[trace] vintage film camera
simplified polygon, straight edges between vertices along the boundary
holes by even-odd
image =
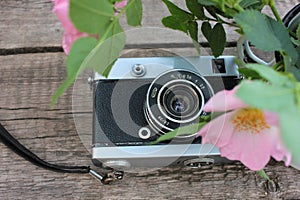
[[[201,138],[191,134],[178,136],[170,141],[153,144],[149,142],[156,140],[159,136],[182,126],[198,123],[208,114],[202,111],[204,105],[213,94],[224,89],[232,89],[240,80],[238,69],[233,56],[224,56],[217,58],[210,56],[202,56],[200,57],[164,57],[130,58],[119,58],[112,68],[109,76],[105,78],[95,74],[93,85],[94,96],[92,157],[93,163],[97,166],[124,170],[133,167],[159,167],[174,164],[183,164],[192,166],[196,163],[212,164],[220,160],[218,149],[210,144],[201,145]]]

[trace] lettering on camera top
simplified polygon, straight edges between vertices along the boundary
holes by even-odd
[[[176,74],[171,74],[170,78],[171,77],[173,79],[178,79],[191,80],[192,78],[193,77],[187,74],[182,73],[178,73]]]

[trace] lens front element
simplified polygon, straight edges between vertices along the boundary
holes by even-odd
[[[179,123],[185,123],[193,120],[199,116],[202,109],[204,98],[203,100],[203,95],[196,85],[188,81],[184,80],[174,80],[163,86],[158,95],[159,100],[159,108],[162,112],[165,117],[171,120],[173,120]]]

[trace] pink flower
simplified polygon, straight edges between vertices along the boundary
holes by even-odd
[[[228,112],[213,120],[201,129],[198,134],[202,136],[202,142],[213,144],[219,148],[222,157],[226,157],[231,160],[239,160],[250,169],[255,171],[263,169],[265,165],[269,162],[271,156],[278,161],[282,160],[286,157],[285,163],[288,167],[291,161],[291,154],[286,150],[281,141],[279,125],[277,114],[264,111],[254,108],[248,106],[235,96],[238,87],[236,87],[230,91],[225,90],[218,93],[211,98],[204,107],[204,112]]]
[[[83,33],[77,30],[71,21],[69,17],[69,0],[50,0],[54,2],[54,6],[53,11],[58,17],[60,20],[65,31],[63,35],[62,47],[63,47],[65,54],[69,54],[72,44],[78,39],[82,37],[84,37],[91,36],[96,38],[99,36],[94,35],[90,35],[86,33]],[[127,0],[124,0],[116,3],[115,6],[117,10],[122,8],[127,5]]]
[[[117,2],[115,5],[116,10],[117,9],[120,9],[126,6],[128,1],[129,0],[124,0],[120,2]]]
[[[63,37],[62,46],[66,54],[69,54],[70,50],[71,47],[74,41],[81,37],[85,37],[89,35],[87,33],[83,33],[77,30],[69,18],[69,0],[51,0],[54,1],[54,5],[53,12],[57,15],[60,20],[65,31]]]

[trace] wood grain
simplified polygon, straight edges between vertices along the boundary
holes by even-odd
[[[57,18],[51,11],[53,4],[48,0],[0,0],[0,48],[2,56],[0,56],[0,121],[19,141],[43,159],[53,163],[75,165],[91,165],[89,144],[91,135],[90,128],[90,92],[86,83],[88,72],[80,76],[74,87],[79,86],[78,92],[86,92],[82,95],[73,95],[73,88],[68,89],[66,93],[61,97],[53,109],[50,109],[50,101],[54,92],[62,82],[66,74],[65,69],[65,62],[66,56],[60,50],[63,31]],[[0,199],[170,199],[256,199],[260,198],[273,199],[300,199],[300,171],[290,167],[285,167],[282,162],[271,161],[265,170],[274,182],[267,182],[238,162],[199,169],[190,169],[179,167],[166,167],[158,169],[137,169],[125,174],[124,180],[113,185],[104,186],[89,175],[67,174],[57,173],[38,168],[15,154],[0,142]],[[183,56],[195,55],[195,50],[191,48],[186,48],[186,43],[190,41],[177,32],[163,31],[164,37],[159,34],[162,27],[160,20],[162,16],[167,16],[168,12],[160,0],[143,0],[144,8],[144,16],[143,23],[145,28],[137,31],[125,26],[129,31],[128,43],[131,49],[125,50],[123,56],[128,57],[159,56],[167,54],[175,54]],[[284,14],[300,0],[277,0],[280,14]],[[235,41],[236,37],[232,30],[228,30],[229,34],[229,41]],[[225,54],[236,54],[235,48],[227,48]],[[81,107],[73,107],[72,101],[83,103]],[[177,0],[173,2],[183,5],[183,0]],[[208,50],[203,48],[202,53],[209,54]],[[161,49],[147,49],[152,46]],[[133,49],[137,46],[144,49]],[[76,117],[80,122],[75,123]],[[148,27],[156,27],[154,30]]]
[[[113,185],[104,186],[88,175],[62,174],[44,170],[29,163],[16,155],[0,143],[0,160],[1,164],[0,173],[0,199],[116,199],[229,199],[278,198],[295,198],[300,197],[300,185],[298,181],[300,177],[300,172],[292,168],[286,168],[282,163],[272,162],[267,166],[266,171],[275,182],[267,183],[253,172],[238,163],[214,166],[196,170],[178,167],[173,168],[147,169],[140,169],[126,174],[124,180]],[[5,56],[0,56],[1,70],[0,89],[1,93],[0,104],[0,120],[15,137],[22,143],[42,158],[54,163],[76,165],[91,165],[89,151],[79,138],[73,119],[73,114],[77,112],[72,110],[72,89],[68,90],[61,98],[53,110],[49,109],[49,105],[52,94],[62,81],[65,74],[64,64],[65,56],[61,53],[39,53],[35,54],[29,54]],[[127,56],[146,55],[153,55],[154,50],[137,50],[134,55],[131,50],[132,55],[127,52]],[[184,49],[168,49],[173,52],[184,51]],[[191,49],[185,49],[187,53]],[[87,99],[82,99],[83,103]]]
[[[44,47],[52,48],[55,47],[60,47],[63,33],[62,27],[58,19],[51,11],[53,7],[53,3],[49,0],[0,0],[0,49],[16,49],[21,52],[23,48],[33,51],[32,48],[35,48],[39,51],[43,50],[36,48]],[[162,18],[169,15],[169,13],[166,7],[161,0],[143,0],[143,5],[144,9],[143,16],[143,27],[137,28],[128,27],[126,24],[125,18],[122,18],[122,23],[124,28],[127,32],[127,44],[149,44],[172,43],[178,44],[183,43],[191,43],[190,39],[185,35],[178,31],[172,31],[163,27],[161,23]],[[295,5],[300,2],[297,0],[278,0],[276,3],[282,16]],[[237,36],[232,29],[228,29],[227,42],[237,41]],[[174,0],[173,2],[181,6],[185,5],[183,0]],[[200,42],[205,42],[204,38],[200,34]],[[270,12],[268,9],[266,12]]]

